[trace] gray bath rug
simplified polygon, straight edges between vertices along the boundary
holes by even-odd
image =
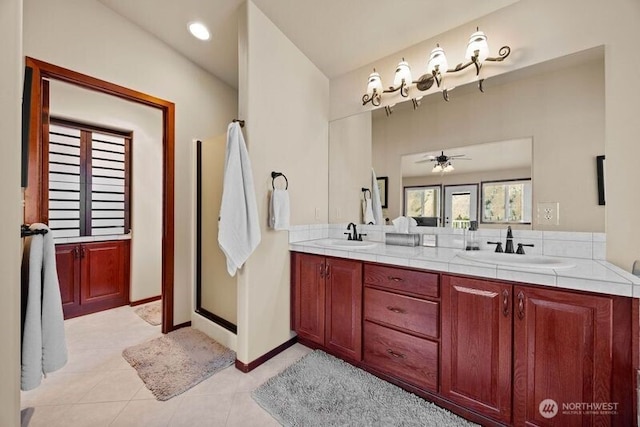
[[[169,333],[163,336],[138,345],[127,348],[122,353],[123,357],[136,369],[138,374],[148,388],[158,400],[164,401],[182,393],[219,371],[234,363],[236,356],[235,352],[218,343],[203,333],[188,326]]]
[[[316,350],[267,381],[252,393],[252,398],[279,422],[285,426],[412,426],[418,427],[433,426],[476,426],[452,413],[403,390],[366,372],[321,351]]]
[[[150,324],[156,326],[161,324],[161,299],[147,304],[141,305],[134,310],[137,315]]]

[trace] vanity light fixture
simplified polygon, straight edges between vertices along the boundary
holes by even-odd
[[[409,64],[403,59],[397,66],[394,78],[394,85],[384,90],[379,73],[375,70],[370,74],[367,87],[367,91],[362,98],[362,104],[365,105],[370,102],[375,106],[380,106],[383,93],[399,92],[402,97],[408,97],[410,87],[414,85],[420,91],[426,91],[430,89],[435,81],[438,88],[442,86],[443,98],[449,102],[448,92],[452,89],[443,88],[443,74],[460,72],[474,64],[476,71],[476,76],[479,76],[482,65],[486,62],[501,62],[509,56],[512,49],[508,46],[504,46],[499,49],[498,56],[489,58],[489,49],[485,33],[476,28],[475,32],[470,36],[465,55],[465,61],[450,69],[444,50],[439,44],[431,51],[425,73],[415,81],[411,81],[411,72]],[[483,79],[478,78],[478,89],[484,93]],[[414,100],[414,109],[417,106]]]
[[[190,22],[188,25],[188,29],[193,36],[200,40],[206,41],[210,39],[211,35],[207,27],[203,23],[199,22]]]

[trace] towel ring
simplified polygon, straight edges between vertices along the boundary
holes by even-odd
[[[272,181],[272,187],[275,191],[275,179],[278,177],[282,177],[285,179],[286,185],[285,190],[288,190],[288,180],[286,176],[283,173],[279,172],[272,171],[271,173]]]
[[[363,188],[365,187],[361,188],[361,190],[364,194],[364,198],[366,199],[367,191],[369,194],[369,198],[371,198],[372,194],[371,196],[371,191],[367,188]]]

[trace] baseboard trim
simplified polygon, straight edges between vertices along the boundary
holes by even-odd
[[[183,328],[188,327],[190,327],[192,322],[190,321],[182,323],[181,324],[175,325],[172,328],[171,326],[171,331],[172,331]]]
[[[156,301],[161,300],[162,296],[160,295],[140,300],[130,302],[129,304],[131,307],[140,305]]]
[[[298,337],[295,336],[290,339],[277,347],[268,352],[251,362],[247,364],[242,362],[237,359],[235,361],[235,368],[245,373],[247,373],[251,371],[267,361],[283,351],[292,346],[298,341]]]

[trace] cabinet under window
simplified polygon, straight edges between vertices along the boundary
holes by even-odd
[[[48,159],[48,171],[44,175],[48,181],[48,213],[49,225],[55,237],[101,236],[127,234],[130,229],[130,148],[132,133],[97,127],[61,119],[51,118],[48,135],[50,141],[44,145],[46,152],[42,154]]]

